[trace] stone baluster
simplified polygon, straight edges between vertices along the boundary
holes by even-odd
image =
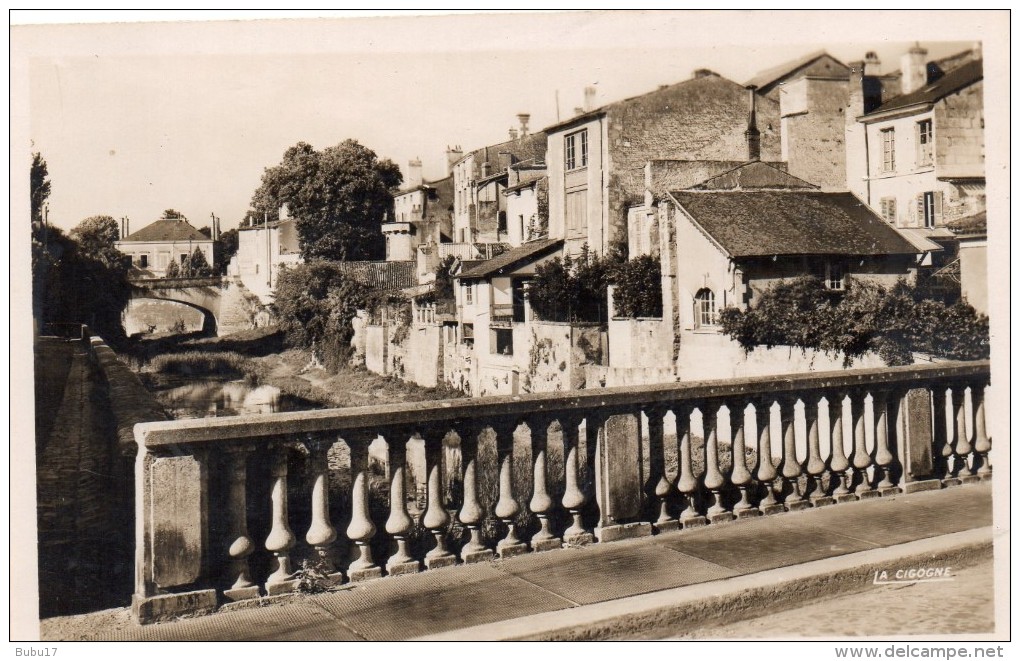
[[[673,486],[666,473],[664,439],[664,417],[666,409],[654,406],[646,409],[648,424],[649,454],[649,484],[657,502],[658,516],[654,523],[655,529],[659,532],[674,531],[679,529],[679,521],[670,515],[669,511],[668,502]]]
[[[787,395],[779,398],[783,443],[782,454],[781,473],[786,486],[787,494],[784,500],[784,505],[787,510],[794,511],[810,507],[811,503],[802,496],[799,482],[802,471],[801,465],[796,454],[795,423],[796,397]]]
[[[972,472],[969,462],[973,448],[967,431],[965,402],[966,398],[966,384],[954,384],[951,389],[955,427],[953,450],[954,454],[954,461],[953,474],[964,483],[980,480]]]
[[[367,470],[368,446],[375,437],[375,433],[347,433],[345,439],[350,447],[352,480],[351,497],[352,518],[346,530],[346,535],[356,546],[357,554],[348,567],[348,577],[350,581],[355,582],[381,577],[381,570],[373,560],[370,544],[376,530],[369,511],[368,474]]]
[[[765,490],[765,496],[759,503],[759,510],[764,514],[770,514],[785,511],[784,506],[776,501],[774,490],[774,484],[777,474],[772,460],[771,437],[771,411],[772,399],[763,396],[755,404],[756,424],[758,436],[758,457],[755,477]]]
[[[953,455],[952,433],[947,425],[947,410],[946,406],[947,388],[944,383],[936,383],[932,389],[933,411],[933,458],[936,463],[936,470],[944,485],[949,486],[961,484],[959,479],[952,476],[950,469],[950,459]]]
[[[834,485],[830,493],[835,502],[839,503],[856,500],[856,496],[848,490],[851,468],[844,448],[843,423],[843,408],[845,397],[845,392],[833,392],[826,396],[829,412],[830,454],[829,467]]]
[[[855,389],[850,392],[854,448],[851,460],[855,475],[854,482],[855,494],[860,500],[880,495],[878,491],[870,487],[867,470],[872,464],[872,458],[867,449],[866,441],[865,402],[867,392],[862,389]]]
[[[427,508],[422,520],[424,527],[430,531],[435,539],[435,546],[425,555],[425,565],[427,569],[439,568],[454,565],[457,559],[447,548],[446,538],[447,530],[451,519],[445,505],[443,471],[443,441],[447,432],[439,428],[427,428],[421,432],[425,447],[427,483]]]
[[[386,570],[389,575],[397,575],[419,572],[420,562],[411,556],[408,550],[408,539],[414,527],[414,522],[407,510],[406,474],[407,470],[407,440],[411,435],[410,429],[390,433],[388,439],[388,454],[390,481],[389,515],[385,524],[385,532],[393,538],[396,548],[393,554],[387,559]]]
[[[311,503],[311,522],[305,538],[307,543],[315,550],[318,562],[317,570],[323,574],[325,582],[332,585],[342,581],[342,575],[337,569],[333,560],[333,544],[338,534],[330,520],[329,509],[328,466],[328,454],[334,439],[327,437],[309,439],[305,444],[308,449],[312,480]]]
[[[290,551],[297,541],[288,523],[288,502],[287,487],[288,465],[288,449],[285,445],[271,449],[271,488],[270,492],[271,508],[271,530],[265,542],[265,548],[273,555],[272,572],[266,582],[266,591],[269,596],[292,591],[298,586],[291,565]]]
[[[719,401],[711,400],[701,407],[704,422],[705,440],[705,464],[706,470],[704,480],[705,487],[712,493],[712,504],[707,511],[707,518],[712,524],[731,520],[735,517],[723,505],[721,491],[725,484],[725,479],[720,469],[719,463],[718,440],[718,416],[720,405]]]
[[[835,501],[825,493],[822,483],[822,479],[826,471],[826,466],[820,452],[819,407],[822,394],[816,391],[803,394],[804,411],[807,435],[807,446],[808,454],[805,471],[809,477],[810,501],[812,505],[816,507],[831,504]]]
[[[533,465],[533,490],[529,508],[539,518],[540,528],[533,536],[531,542],[532,551],[538,552],[561,548],[563,541],[551,532],[549,517],[554,503],[548,493],[547,478],[547,455],[549,418],[542,416],[538,416],[529,420],[528,424],[530,431]]]
[[[759,510],[750,503],[748,496],[748,492],[752,477],[747,468],[746,459],[745,427],[744,422],[746,407],[744,400],[736,401],[731,400],[728,404],[732,442],[732,466],[730,478],[731,483],[738,488],[740,495],[740,501],[733,506],[733,513],[739,518],[751,517],[760,515]]]
[[[678,488],[684,498],[684,507],[679,516],[679,520],[684,528],[692,528],[707,524],[707,519],[699,514],[696,503],[696,496],[698,489],[698,479],[694,472],[692,452],[692,440],[690,428],[690,420],[693,407],[687,403],[680,403],[674,407],[680,458]]]
[[[876,391],[872,393],[875,424],[875,458],[876,472],[880,472],[882,476],[876,487],[882,496],[901,492],[891,481],[892,466],[894,458],[889,445],[889,416],[888,393],[884,391]]]
[[[581,487],[580,473],[579,446],[579,427],[582,420],[579,416],[564,415],[559,419],[563,430],[565,487],[562,504],[570,513],[572,522],[563,535],[564,542],[571,545],[581,545],[593,543],[594,539],[593,533],[585,528],[582,519],[582,510],[587,500],[585,492]]]
[[[248,532],[246,494],[246,460],[250,449],[234,445],[226,450],[228,478],[228,496],[227,509],[229,545],[228,552],[230,559],[229,580],[233,583],[223,594],[227,600],[236,601],[258,597],[259,589],[251,579],[248,557],[254,550],[254,543]]]
[[[491,560],[494,552],[483,544],[481,538],[481,527],[484,520],[485,511],[479,500],[478,475],[478,437],[480,429],[476,424],[466,421],[461,421],[455,424],[455,431],[460,439],[463,464],[463,503],[458,515],[459,521],[469,530],[469,540],[461,550],[461,559],[468,564]]]
[[[986,430],[985,407],[985,385],[981,383],[972,383],[971,388],[972,409],[974,425],[974,448],[979,464],[977,475],[982,479],[986,480],[991,478],[992,471],[988,456],[992,446]]]
[[[493,428],[496,435],[497,455],[499,470],[499,495],[494,514],[503,522],[507,530],[506,536],[497,543],[496,552],[502,559],[527,552],[529,547],[517,537],[516,518],[520,512],[520,506],[514,495],[513,474],[514,448],[514,432],[518,426],[517,421],[497,423]]]

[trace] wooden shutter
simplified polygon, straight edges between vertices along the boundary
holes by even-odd
[[[934,219],[934,226],[939,226],[943,224],[943,195],[942,191],[934,191],[933,195]]]
[[[916,209],[915,218],[915,227],[924,227],[924,201],[925,195],[922,193],[915,198],[916,203],[915,204]]]

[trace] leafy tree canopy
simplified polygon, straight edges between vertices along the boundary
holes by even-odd
[[[32,162],[30,174],[31,222],[41,222],[43,218],[43,209],[51,191],[51,185],[48,176],[48,167],[40,153],[36,152],[32,154]]]
[[[71,237],[77,242],[82,253],[103,262],[106,266],[118,270],[126,270],[124,255],[115,246],[115,242],[119,240],[119,229],[117,221],[109,215],[90,216],[82,221],[71,231]]]
[[[171,219],[184,218],[183,214],[179,212],[172,208],[167,208],[169,209],[164,210],[163,215],[164,218]]]
[[[337,145],[318,151],[303,141],[285,151],[281,164],[266,169],[260,186],[253,195],[249,215],[257,222],[262,219],[278,220],[280,206],[287,204],[291,216],[296,219],[302,255],[306,259],[356,260],[380,258],[385,247],[379,227],[392,204],[392,193],[403,181],[398,166],[388,159],[380,160],[374,152],[351,138]]]
[[[239,239],[237,229],[231,229],[221,233],[214,243],[214,261],[218,265],[218,269],[221,274],[225,274],[229,263],[231,259],[238,251]]]

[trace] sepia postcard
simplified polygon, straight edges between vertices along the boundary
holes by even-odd
[[[725,654],[760,640],[795,658],[1007,657],[1011,650],[1009,381],[1010,15],[1008,11],[605,10],[519,11],[12,12],[10,38],[11,341],[10,650],[13,656],[150,654],[153,647],[112,643],[294,642],[389,643],[671,641]]]

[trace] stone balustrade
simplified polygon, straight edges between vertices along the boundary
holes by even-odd
[[[983,361],[679,384],[673,384],[224,418],[144,423],[136,426],[136,581],[133,612],[141,622],[214,609],[225,602],[421,571],[574,545],[722,524],[728,521],[987,479],[991,474],[984,399],[990,363]]]

